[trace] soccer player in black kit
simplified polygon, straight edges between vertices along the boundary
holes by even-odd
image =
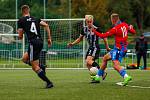
[[[91,15],[85,15],[86,26],[84,26],[82,32],[78,38],[74,41],[67,44],[69,48],[70,47],[71,47],[83,40],[83,39],[85,36],[89,44],[89,49],[87,51],[86,56],[85,60],[86,58],[86,64],[89,71],[91,67],[97,67],[99,70],[99,64],[96,62],[94,61],[99,58],[100,48],[99,44],[98,43],[99,38],[92,32],[93,27],[94,28],[98,30],[99,30],[99,28],[93,25],[93,16]],[[107,42],[107,41],[106,37],[105,39],[102,40],[104,40],[104,44],[105,44],[107,50],[109,51],[110,49]],[[104,80],[107,74],[106,72],[105,72],[102,77],[103,79]],[[97,82],[92,80],[91,84],[92,83],[97,83]]]
[[[19,39],[22,39],[23,38],[23,34],[24,32],[27,37],[29,45],[28,50],[28,51],[24,53],[22,60],[23,62],[32,66],[32,70],[36,72],[39,77],[44,81],[46,82],[46,88],[51,88],[53,87],[53,83],[48,79],[44,72],[39,66],[39,59],[40,53],[43,47],[43,41],[40,34],[40,26],[43,26],[47,32],[48,34],[48,45],[50,48],[52,41],[51,43],[51,39],[49,25],[43,21],[42,21],[39,19],[35,18],[31,16],[30,15],[30,9],[28,5],[23,5],[21,8],[22,14],[23,16],[19,19],[18,24],[18,28],[17,32],[19,33]]]

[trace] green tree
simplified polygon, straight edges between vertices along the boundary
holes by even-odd
[[[118,13],[119,14],[121,19],[124,20],[129,23],[133,23],[133,19],[134,19],[132,16],[132,12],[130,6],[130,2],[129,4],[128,0],[107,0],[109,1],[108,6],[108,13],[110,14],[114,13]]]
[[[17,0],[0,0],[0,6],[1,4],[0,9],[0,14],[1,12],[0,17],[2,19],[15,19],[16,17],[16,6],[15,8],[16,3],[14,2]]]
[[[105,25],[105,24],[107,20],[108,13],[107,12],[107,1],[105,0],[72,0],[72,17],[79,17],[83,18],[86,14],[90,14],[93,15],[98,24],[101,26]]]

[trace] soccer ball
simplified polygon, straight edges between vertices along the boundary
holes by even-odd
[[[98,68],[96,67],[91,67],[89,72],[90,72],[91,77],[92,76],[95,76],[97,74],[98,70]]]

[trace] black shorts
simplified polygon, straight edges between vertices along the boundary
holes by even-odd
[[[34,39],[30,40],[28,49],[28,53],[30,61],[34,61],[39,59],[40,55],[40,53],[43,47],[43,43],[42,39]]]
[[[86,59],[87,57],[87,56],[91,56],[94,57],[94,60],[99,58],[100,52],[100,48],[98,47],[90,47],[87,52],[86,55]]]

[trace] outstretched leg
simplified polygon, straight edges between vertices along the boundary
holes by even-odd
[[[39,61],[37,60],[33,61],[31,61],[31,63],[33,71],[35,71],[40,78],[47,83],[47,84],[46,88],[50,88],[54,86],[53,85],[52,82],[48,79],[44,72],[39,66]]]
[[[100,77],[101,75],[103,80],[106,78],[107,74],[105,71],[105,70],[107,66],[107,60],[108,62],[111,58],[111,55],[108,53],[103,57],[101,66],[99,70],[98,71],[96,76],[92,77],[94,81],[95,80],[96,81],[92,83],[95,83],[100,81]]]
[[[131,76],[128,75],[123,67],[120,66],[120,62],[118,60],[114,60],[114,62],[113,60],[114,68],[124,79],[123,86],[124,84],[124,86],[128,84],[128,82],[132,79]]]

